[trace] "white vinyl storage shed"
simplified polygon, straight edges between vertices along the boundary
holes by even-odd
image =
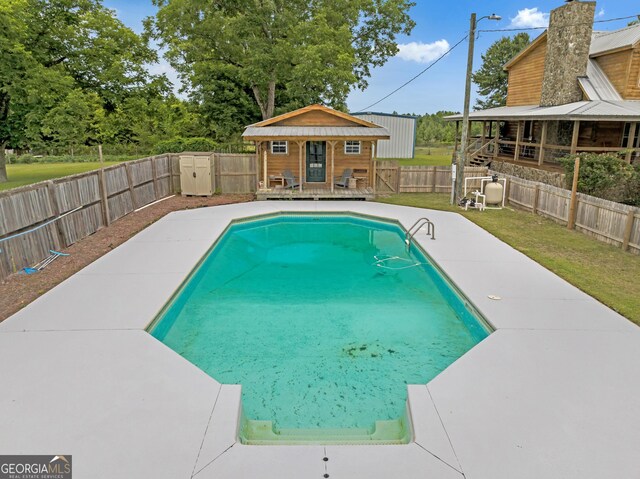
[[[413,158],[415,154],[415,146],[417,126],[417,117],[408,115],[404,115],[373,112],[358,112],[351,115],[386,128],[390,134],[390,140],[379,140],[376,158]]]

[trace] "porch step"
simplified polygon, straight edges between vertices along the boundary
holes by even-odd
[[[475,156],[469,160],[469,165],[472,166],[485,166],[489,163],[494,160],[493,156],[485,155],[477,155]]]

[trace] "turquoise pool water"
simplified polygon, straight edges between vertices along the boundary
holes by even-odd
[[[371,429],[376,421],[400,418],[405,410],[406,384],[424,384],[488,335],[488,330],[471,312],[419,249],[406,250],[403,230],[395,224],[350,216],[279,216],[232,225],[155,322],[150,333],[223,384],[241,384],[244,415],[251,420],[273,420],[275,429]]]

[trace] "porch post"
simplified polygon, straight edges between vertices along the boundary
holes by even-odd
[[[262,142],[260,141],[255,141],[256,153],[255,158],[256,164],[255,162],[256,170],[256,187],[257,189],[260,179],[260,167],[261,151]]]
[[[268,188],[269,187],[268,178],[268,153],[267,153],[269,148],[268,147],[264,149],[263,154],[263,174],[264,188]]]
[[[299,191],[302,192],[303,190],[303,151],[305,144],[307,143],[302,141],[298,141],[299,151]]]
[[[486,120],[483,120],[482,123],[481,142],[481,146],[484,145],[486,136]]]
[[[628,135],[627,148],[628,150],[625,156],[625,160],[627,163],[631,163],[632,154],[635,143],[635,139],[638,129],[637,127],[638,125],[637,121],[630,124],[629,137]]]
[[[330,144],[331,148],[331,160],[330,177],[330,181],[331,185],[330,188],[332,194],[334,191],[334,178],[335,176],[334,169],[335,147],[336,141],[329,141],[328,143]]]
[[[515,148],[514,155],[514,161],[518,161],[519,160],[520,152],[519,150],[521,141],[522,141],[522,123],[519,119],[517,125],[517,131]]]
[[[542,127],[540,145],[538,155],[538,164],[539,166],[543,165],[544,160],[547,137],[548,125],[548,121],[544,120],[542,122]]]
[[[579,134],[580,120],[575,120],[573,125],[573,129],[571,147],[570,153],[575,154],[577,150],[577,146],[579,137]]]
[[[376,193],[377,173],[377,164],[375,155],[376,145],[376,141],[372,139],[371,144],[371,160],[372,182],[372,186],[374,194]]]
[[[494,136],[495,142],[493,155],[493,159],[496,160],[499,152],[499,129],[500,131],[499,124],[500,124],[499,120],[495,120],[495,129]]]

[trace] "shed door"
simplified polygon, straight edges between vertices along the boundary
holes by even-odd
[[[203,196],[208,196],[212,195],[211,166],[211,162],[209,156],[195,156],[195,171],[196,175],[195,179],[196,183],[196,195]]]
[[[326,182],[326,142],[322,141],[308,141],[306,147],[306,182]]]
[[[194,156],[184,156],[180,155],[180,176],[181,190],[183,195],[196,195],[195,168],[195,160]]]

